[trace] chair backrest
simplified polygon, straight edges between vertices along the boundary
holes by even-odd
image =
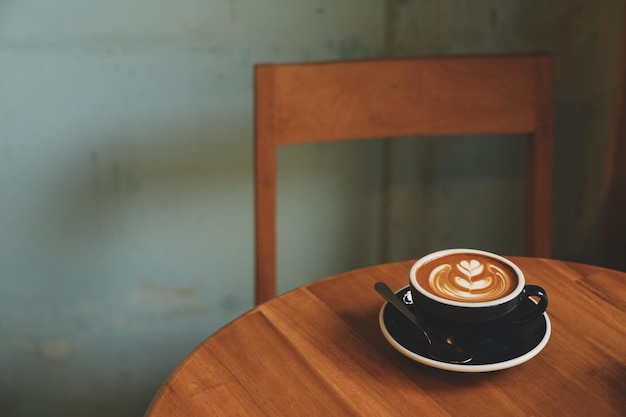
[[[356,139],[426,135],[520,133],[528,133],[525,209],[525,250],[528,255],[549,257],[551,252],[552,147],[553,61],[549,55],[526,55],[522,56],[481,56],[387,59],[293,64],[257,65],[255,69],[255,210],[256,302],[261,303],[276,295],[276,197],[277,147],[281,145]]]

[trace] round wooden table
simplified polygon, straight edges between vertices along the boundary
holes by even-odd
[[[403,416],[624,416],[626,412],[626,274],[598,267],[552,260],[512,257],[525,273],[528,283],[543,286],[551,299],[548,309],[552,330],[548,345],[533,358],[513,368],[485,373],[462,373],[436,369],[414,361],[398,352],[384,338],[379,325],[379,312],[384,302],[372,287],[376,281],[386,281],[395,291],[406,286],[411,262],[387,264],[351,271],[304,286],[256,307],[211,336],[186,358],[165,383],[154,399],[147,413],[149,417],[200,416]]]

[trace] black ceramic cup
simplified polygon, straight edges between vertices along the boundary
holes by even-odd
[[[548,303],[547,293],[539,286],[526,284],[524,273],[517,265],[503,257],[489,252],[472,249],[449,249],[432,253],[421,258],[414,263],[410,271],[410,287],[414,310],[431,330],[442,334],[446,337],[455,336],[465,338],[486,337],[505,328],[527,323],[540,317],[546,310]],[[527,302],[530,297],[534,302]]]

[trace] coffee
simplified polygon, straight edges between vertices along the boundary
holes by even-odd
[[[497,259],[480,254],[472,253],[454,253],[435,258],[422,265],[417,269],[415,277],[418,283],[426,292],[451,301],[475,303],[496,300],[511,294],[516,288],[518,284],[517,274],[511,266]]]

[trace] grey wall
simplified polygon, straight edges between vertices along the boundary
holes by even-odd
[[[120,416],[141,415],[163,380],[196,344],[252,306],[253,247],[252,196],[252,66],[256,63],[464,53],[511,53],[548,50],[556,54],[555,257],[594,263],[598,258],[595,242],[604,185],[604,165],[614,46],[623,0],[583,1],[355,0],[298,2],[283,0],[250,1],[142,0],[0,0],[0,370],[0,416]],[[389,260],[412,258],[439,247],[473,245],[513,255],[521,251],[522,138],[403,139],[389,148],[382,140],[284,148],[279,154],[279,286],[282,292],[311,280],[361,266]],[[476,196],[496,197],[497,204],[475,205]]]

